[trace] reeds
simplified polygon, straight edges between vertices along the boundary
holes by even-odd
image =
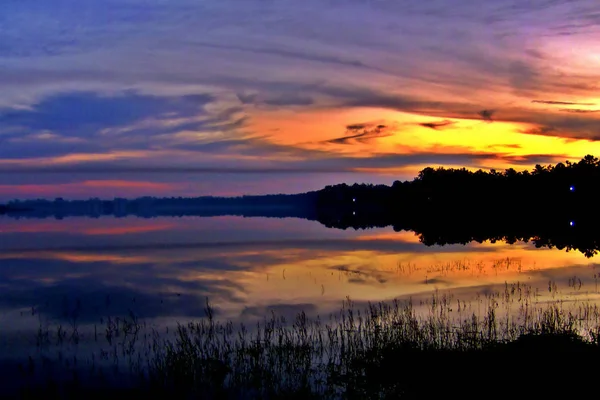
[[[134,315],[106,320],[103,329],[86,334],[74,326],[39,329],[37,343],[40,351],[22,367],[23,376],[50,376],[38,373],[59,361],[61,374],[52,376],[50,385],[63,396],[93,387],[104,387],[175,394],[181,398],[362,398],[410,397],[425,375],[443,366],[423,365],[484,354],[488,357],[509,351],[515,343],[541,343],[539,338],[566,338],[570,339],[541,346],[556,354],[572,345],[583,346],[589,354],[597,352],[600,338],[600,309],[591,303],[554,301],[543,303],[536,301],[536,293],[531,287],[520,284],[505,284],[504,290],[490,293],[466,303],[449,294],[433,293],[428,300],[414,304],[412,300],[383,302],[358,306],[347,298],[340,310],[326,319],[310,318],[302,311],[292,321],[274,313],[250,327],[216,319],[212,305],[206,300],[206,319],[176,326],[175,330],[160,332],[142,322]],[[93,343],[90,356],[83,360],[77,355],[64,355],[69,347],[80,346],[86,340]],[[51,362],[51,348],[59,355]],[[70,382],[67,391],[63,382]],[[523,340],[534,337],[535,342]]]

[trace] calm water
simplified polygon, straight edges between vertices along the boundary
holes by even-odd
[[[291,315],[302,309],[311,315],[326,315],[339,309],[347,297],[358,303],[399,298],[427,299],[436,291],[451,293],[462,300],[469,300],[503,287],[505,282],[524,282],[536,289],[536,299],[541,302],[559,297],[568,302],[597,299],[596,258],[586,259],[581,253],[535,248],[529,244],[489,243],[426,248],[412,233],[381,229],[361,231],[329,229],[315,222],[293,219],[217,217],[213,218],[118,218],[47,220],[0,219],[0,353],[5,358],[22,358],[35,348],[35,336],[40,326],[57,325],[86,327],[99,326],[109,316],[127,315],[131,311],[152,326],[165,327],[203,317],[207,297],[220,317],[233,320],[254,321],[273,312]]]

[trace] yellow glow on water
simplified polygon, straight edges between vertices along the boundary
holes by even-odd
[[[390,228],[359,231],[326,231],[327,236],[318,236],[312,240],[289,241],[270,236],[246,243],[216,229],[225,220],[242,231],[250,232],[251,223],[245,219],[215,219],[206,220],[182,219],[179,239],[184,245],[154,245],[133,241],[130,247],[127,241],[145,233],[135,229],[115,237],[116,246],[105,246],[104,242],[78,250],[45,249],[25,251],[5,249],[0,256],[8,271],[15,260],[28,267],[12,271],[13,277],[58,285],[70,279],[93,279],[117,287],[125,285],[143,293],[179,295],[186,301],[208,298],[226,317],[237,318],[247,309],[284,305],[302,305],[322,314],[337,310],[346,297],[356,301],[374,302],[402,298],[430,296],[438,290],[457,294],[464,301],[504,283],[519,282],[530,285],[547,294],[548,281],[554,281],[568,294],[567,282],[575,275],[583,281],[583,288],[576,294],[582,298],[597,299],[596,259],[586,259],[580,252],[551,249],[534,249],[530,244],[518,243],[511,245],[501,242],[490,242],[427,247],[420,243],[417,236],[410,232],[393,232]],[[79,221],[79,231],[91,230],[96,220]],[[272,228],[285,234],[287,225],[278,225],[283,221],[276,221]],[[164,220],[143,222],[145,227],[162,226]],[[69,232],[54,230],[47,227],[47,231],[68,238]],[[33,232],[25,230],[14,234],[28,234]],[[198,242],[190,239],[199,235]],[[207,237],[205,229],[211,229]],[[321,235],[323,230],[314,230]]]

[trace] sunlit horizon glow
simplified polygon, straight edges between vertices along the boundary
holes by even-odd
[[[587,154],[600,155],[600,54],[597,6],[596,0],[558,1],[529,6],[518,0],[502,0],[473,7],[471,1],[421,3],[347,1],[342,4],[311,0],[273,4],[255,0],[240,2],[225,0],[211,6],[186,0],[137,2],[61,0],[55,5],[12,2],[3,9],[7,16],[0,30],[7,39],[0,51],[0,200],[41,196],[73,198],[153,195],[226,195],[305,192],[330,184],[362,182],[391,184],[395,180],[412,179],[424,166],[530,170],[536,165],[578,160]],[[282,171],[295,171],[293,175],[275,177]],[[55,168],[66,173],[45,173]]]

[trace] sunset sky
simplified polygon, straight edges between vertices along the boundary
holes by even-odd
[[[600,155],[600,5],[597,0],[419,0],[1,0],[0,13],[0,200],[37,197],[73,198],[154,195],[227,195],[302,192],[341,182],[391,183],[395,180],[411,179],[425,166],[531,169],[534,165],[579,159],[587,154]]]

